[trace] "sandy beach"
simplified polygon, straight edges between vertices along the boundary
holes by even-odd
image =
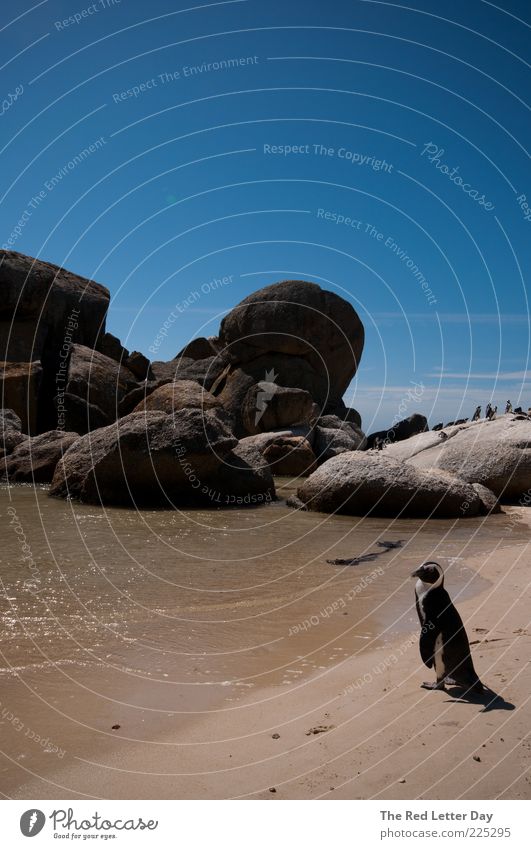
[[[2,4],[2,242],[0,246],[0,787],[8,849],[42,833],[42,841],[128,840],[261,847],[369,848],[389,841],[453,844],[479,836],[524,846],[531,789],[531,189],[528,145],[531,0],[408,3],[397,0],[141,2],[137,0],[19,0]],[[311,816],[313,800],[344,800],[331,817]],[[260,821],[257,801],[290,803]]]
[[[69,619],[70,632],[46,664],[28,662],[17,672],[14,663],[3,668],[2,722],[3,738],[2,793],[11,798],[240,798],[289,799],[328,798],[521,799],[531,796],[529,745],[529,546],[531,519],[529,508],[506,508],[505,513],[480,520],[361,523],[352,537],[353,519],[329,516],[318,536],[327,552],[366,551],[376,538],[409,538],[405,548],[383,554],[380,560],[334,572],[334,580],[310,586],[313,580],[302,573],[298,577],[312,597],[267,613],[261,612],[244,632],[248,650],[232,648],[227,681],[217,677],[225,667],[214,665],[224,646],[204,645],[213,682],[201,687],[200,643],[194,647],[190,682],[182,684],[185,666],[163,651],[154,669],[133,639],[118,661],[108,633],[88,651],[86,624],[76,632],[80,657],[65,650],[75,622]],[[419,684],[433,675],[420,662],[411,573],[422,554],[439,557],[447,573],[447,586],[465,621],[478,674],[501,698],[485,709],[486,702],[464,703],[450,693],[425,691]],[[226,604],[219,622],[260,602],[256,589],[232,608]],[[305,515],[301,519],[318,527],[321,517]],[[82,508],[76,507],[76,527],[83,527]],[[321,574],[332,568],[321,561],[318,565]],[[294,515],[286,526],[297,532]],[[167,640],[169,631],[161,631],[158,638]],[[294,592],[288,581],[286,599]],[[222,623],[213,633],[224,635]],[[12,650],[4,645],[4,661]]]

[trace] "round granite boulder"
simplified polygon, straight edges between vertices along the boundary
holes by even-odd
[[[323,410],[328,403],[340,401],[357,370],[364,346],[364,330],[362,322],[350,303],[338,295],[307,281],[291,280],[270,285],[248,296],[222,320],[219,341],[225,356],[233,362],[241,365],[261,358],[269,362],[268,368],[278,372],[278,384],[306,389]],[[312,384],[304,385],[290,374],[290,358],[304,359],[315,376]]]
[[[366,516],[433,518],[470,517],[487,513],[492,509],[473,485],[449,473],[436,469],[419,470],[410,464],[385,456],[384,452],[353,451],[336,456],[325,463],[305,481],[298,490],[298,496],[308,509],[322,512]]]

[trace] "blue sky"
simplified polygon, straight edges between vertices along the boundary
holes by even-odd
[[[284,278],[305,278],[338,292],[356,307],[366,327],[366,345],[358,373],[345,398],[361,411],[368,432],[418,410],[432,423],[470,415],[478,402],[531,404],[528,301],[531,187],[526,142],[529,136],[529,6],[527,2],[417,2],[416,7],[371,0],[207,3],[125,0],[22,2],[3,5],[0,22],[4,39],[1,135],[2,245],[60,264],[106,284],[113,294],[107,327],[131,349],[158,351],[153,359],[170,359],[191,337],[216,333],[222,315],[252,290]],[[154,342],[172,310],[176,315],[161,346]]]

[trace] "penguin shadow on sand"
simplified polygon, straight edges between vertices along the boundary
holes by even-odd
[[[508,701],[488,687],[484,685],[484,693],[478,693],[467,690],[458,685],[452,685],[446,684],[445,690],[451,698],[445,701],[452,702],[457,702],[482,705],[481,713],[489,712],[495,710],[500,710],[511,711],[515,709],[515,705]]]
[[[421,627],[419,647],[422,660],[427,667],[434,669],[436,677],[435,682],[426,682],[420,685],[426,689],[441,690],[449,694],[452,701],[483,705],[482,712],[497,710],[513,710],[515,706],[483,684],[476,673],[470,651],[470,645],[464,625],[444,586],[444,574],[441,565],[431,561],[421,565],[411,576],[417,578],[415,589],[415,601]]]

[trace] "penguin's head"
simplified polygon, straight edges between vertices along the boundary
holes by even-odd
[[[420,566],[412,573],[411,577],[415,577],[421,580],[425,584],[441,586],[444,579],[442,566],[435,562],[431,561],[425,563]]]

